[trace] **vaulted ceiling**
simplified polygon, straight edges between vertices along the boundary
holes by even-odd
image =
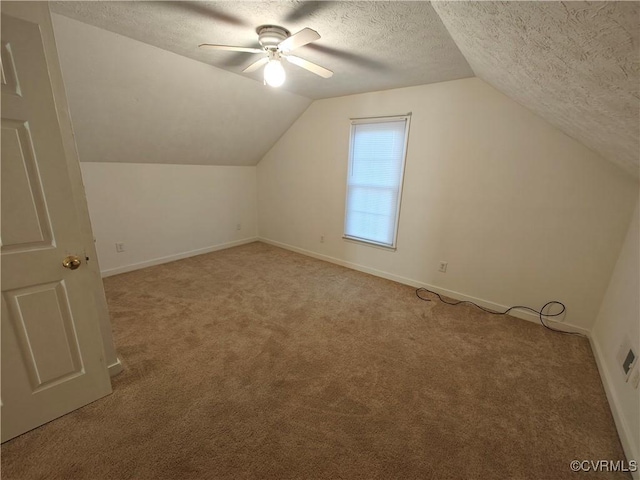
[[[640,157],[640,2],[356,2],[243,1],[239,2],[53,2],[52,11],[260,82],[260,73],[242,74],[242,69],[256,59],[254,55],[198,49],[200,43],[258,46],[255,27],[266,24],[282,25],[293,33],[305,27],[317,30],[323,38],[296,51],[297,55],[333,70],[335,75],[327,81],[291,65],[287,70],[286,90],[310,99],[317,99],[478,76],[559,128],[637,177]]]
[[[477,75],[516,101],[529,108],[566,133],[633,174],[638,175],[640,152],[639,94],[640,80],[640,2],[434,2],[434,7],[441,17],[449,32]]]

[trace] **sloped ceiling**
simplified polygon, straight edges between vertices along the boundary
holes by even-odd
[[[533,111],[568,134],[632,174],[638,177],[640,152],[640,2],[433,2],[434,7],[476,74],[499,90]]]
[[[360,2],[240,1],[236,2],[52,2],[53,11],[172,52],[234,73],[230,88],[252,92],[244,96],[238,91],[228,96],[238,100],[228,108],[245,131],[257,131],[263,142],[250,153],[235,154],[243,131],[221,122],[230,145],[222,156],[244,158],[243,162],[252,163],[295,119],[304,99],[280,90],[276,107],[266,108],[273,97],[260,83],[260,71],[248,77],[240,71],[257,58],[253,55],[197,49],[199,43],[221,43],[257,47],[256,25],[277,23],[295,32],[307,26],[318,31],[323,38],[296,51],[300,56],[329,68],[336,73],[327,81],[293,66],[288,66],[285,90],[314,99],[478,76],[636,177],[639,173],[640,143],[640,69],[639,56],[640,2],[464,2]],[[243,112],[249,104],[245,98],[251,98],[252,115]],[[221,103],[204,99],[211,110]],[[266,96],[267,100],[256,99],[257,91]],[[98,62],[84,55],[82,62]],[[215,91],[224,96],[222,85]],[[240,160],[223,160],[234,165]],[[269,142],[261,134],[273,136]],[[202,143],[203,154],[209,143]],[[265,102],[264,108],[252,108]],[[69,37],[68,43],[79,42]]]
[[[308,106],[312,100],[282,90],[272,89],[254,81],[137,41],[58,15],[52,15],[57,45],[71,113],[79,156],[81,162],[110,162],[220,165],[255,165]]]

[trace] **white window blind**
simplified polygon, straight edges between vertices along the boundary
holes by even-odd
[[[406,148],[408,136],[409,116],[352,120],[351,143],[348,173],[345,224],[345,238],[362,241],[388,247],[395,248]]]

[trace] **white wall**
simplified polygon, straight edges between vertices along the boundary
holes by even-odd
[[[308,99],[266,87],[255,81],[56,14],[52,18],[67,92],[101,271],[106,275],[118,273],[253,239],[256,235],[256,169],[253,165],[310,103]],[[125,243],[125,252],[116,253],[115,242]],[[242,224],[241,230],[236,229],[237,222]]]
[[[257,233],[256,206],[256,167],[98,163],[82,163],[81,167],[100,266],[104,276],[144,267],[253,240]],[[125,252],[116,253],[115,242],[125,243]],[[241,223],[241,230],[237,230],[237,223]]]
[[[569,310],[565,321],[587,331],[591,329],[616,260],[637,197],[638,185],[630,176],[479,79],[474,78],[421,86],[315,101],[258,164],[259,236],[267,240],[413,284],[427,284],[460,297],[472,297],[486,301],[485,305],[527,305],[538,308],[553,298],[564,302]],[[413,111],[396,253],[342,240],[350,117],[405,114]],[[449,261],[447,274],[437,273],[438,261]]]
[[[255,165],[275,142],[311,103],[309,99],[278,89],[274,89],[252,79],[217,68],[105,30],[54,14],[52,19],[81,162],[103,162],[226,165]]]
[[[628,458],[640,460],[640,392],[625,381],[621,367],[616,359],[617,350],[626,336],[629,340],[636,354],[640,356],[640,253],[639,210],[637,205],[635,212],[609,284],[593,330],[591,339],[598,364],[625,450]]]

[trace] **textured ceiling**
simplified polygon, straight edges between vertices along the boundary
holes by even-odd
[[[306,27],[319,31],[322,39],[296,50],[297,55],[334,71],[334,76],[327,81],[293,65],[285,65],[288,77],[284,89],[314,99],[444,81],[474,76],[473,72],[429,2],[311,2],[277,1],[253,2],[242,1],[228,2],[78,2],[52,2],[52,11],[236,73],[257,59],[258,55],[198,49],[200,43],[214,43],[243,46],[258,46],[255,27],[265,24],[281,25],[294,33]],[[248,76],[260,81],[263,74],[259,71]]]
[[[634,175],[638,176],[640,152],[640,2],[434,2],[434,7],[476,74],[510,97],[529,108],[554,125]]]
[[[256,55],[198,49],[199,43],[220,43],[244,46],[258,46],[254,27],[264,24],[280,24],[294,33],[306,26],[317,30],[323,38],[296,51],[297,55],[333,70],[336,74],[329,80],[288,64],[286,90],[314,99],[452,80],[477,75],[565,132],[637,177],[639,172],[640,132],[639,107],[640,63],[639,56],[640,2],[463,2],[381,2],[300,2],[296,1],[232,2],[99,2],[52,2],[52,11],[259,81],[260,71],[249,76],[241,73],[242,69],[257,59]]]

